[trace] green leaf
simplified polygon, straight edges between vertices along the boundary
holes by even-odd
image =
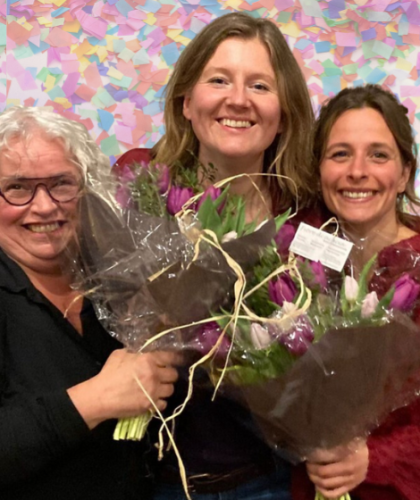
[[[276,227],[276,234],[284,224],[287,221],[291,211],[291,208],[290,208],[285,212],[275,217],[274,219]]]
[[[207,229],[213,231],[216,235],[220,241],[222,234],[222,222],[216,206],[212,199],[209,197],[207,197],[202,204],[199,209],[197,215],[198,218],[201,223],[203,229]]]
[[[359,287],[356,301],[360,304],[368,292],[368,276],[372,268],[376,262],[377,254],[375,254],[364,266],[359,279],[358,283]]]

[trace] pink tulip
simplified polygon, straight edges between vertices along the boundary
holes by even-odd
[[[286,272],[280,277],[275,279],[269,282],[268,287],[268,291],[270,300],[276,304],[282,306],[284,302],[293,302],[297,292],[297,289],[293,281],[290,276]]]
[[[414,303],[418,297],[420,289],[420,285],[415,281],[407,274],[403,274],[395,283],[395,292],[392,300],[390,304],[390,308],[394,308],[403,311],[409,311],[413,307]]]
[[[181,211],[185,203],[194,196],[194,191],[190,188],[185,188],[177,186],[172,186],[169,191],[167,199],[167,209],[170,215],[175,215]]]
[[[287,256],[288,254],[290,245],[296,233],[296,229],[293,225],[289,223],[284,223],[281,227],[275,237],[275,241],[277,246],[278,253],[282,256]]]

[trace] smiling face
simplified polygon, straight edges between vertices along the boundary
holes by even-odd
[[[29,204],[22,206],[13,206],[6,202],[4,198],[0,196],[0,247],[14,260],[26,270],[45,272],[53,272],[58,269],[60,257],[74,235],[77,207],[77,198],[69,202],[61,203],[53,201],[43,186],[39,186],[33,199]],[[60,141],[49,139],[38,133],[28,143],[18,139],[10,143],[10,150],[0,153],[0,178],[42,178],[58,176],[66,174],[80,180],[81,176],[79,169],[67,159],[64,149]]]
[[[322,191],[326,205],[340,220],[360,232],[366,235],[371,231],[392,230],[398,226],[396,204],[398,194],[403,193],[409,177],[410,169],[403,165],[397,144],[382,115],[372,108],[362,108],[344,112],[336,121],[332,127],[325,154],[320,167]]]
[[[225,40],[221,43],[205,67],[197,83],[185,98],[183,112],[185,117],[190,120],[195,134],[199,142],[199,159],[204,164],[212,163],[216,166],[240,159],[246,159],[247,164],[258,165],[258,170],[262,169],[264,152],[271,144],[279,131],[281,114],[276,79],[267,48],[257,38],[249,40],[233,37]]]

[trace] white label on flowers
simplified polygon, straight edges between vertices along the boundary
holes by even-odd
[[[305,258],[315,261],[319,261],[325,266],[338,271],[342,270],[354,243],[350,242],[304,223],[301,223],[290,246],[290,251]]]

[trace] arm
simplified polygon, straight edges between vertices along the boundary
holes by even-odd
[[[21,393],[9,399],[4,397],[7,384],[7,367],[4,354],[5,350],[2,345],[0,354],[0,486],[24,481],[39,474],[54,461],[61,460],[69,453],[88,439],[91,430],[106,419],[137,415],[149,409],[151,405],[135,381],[133,375],[137,376],[161,410],[167,404],[162,400],[173,392],[172,383],[176,378],[176,371],[172,368],[165,368],[175,356],[167,353],[161,353],[140,355],[130,354],[123,350],[113,352],[98,375],[70,389],[47,393],[29,394]]]

